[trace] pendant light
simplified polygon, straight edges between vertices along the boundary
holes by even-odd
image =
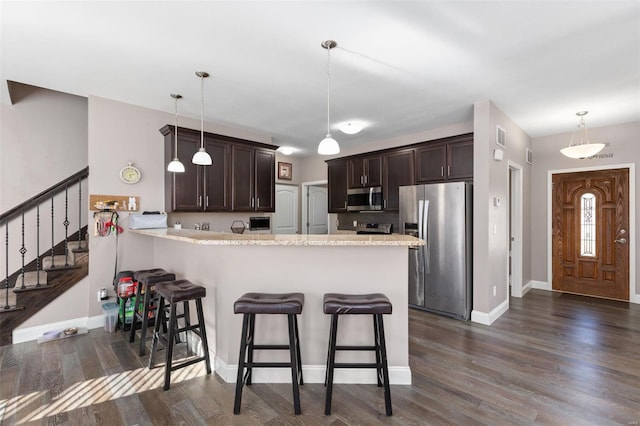
[[[338,45],[334,40],[326,40],[321,43],[322,47],[327,50],[328,57],[327,68],[327,133],[325,138],[320,143],[318,147],[318,154],[325,155],[331,155],[338,154],[340,150],[338,143],[335,139],[332,138],[330,131],[330,50]]]
[[[580,118],[579,123],[572,135],[569,146],[560,150],[562,154],[568,157],[576,159],[582,159],[590,157],[598,153],[605,147],[605,143],[589,143],[588,134],[586,124],[583,117],[589,112],[587,111],[580,111],[575,114]],[[579,140],[574,144],[574,138],[576,137],[576,133],[578,133]]]
[[[173,94],[169,95],[175,100],[175,133],[174,137],[175,143],[175,147],[174,149],[175,155],[172,161],[167,165],[167,171],[176,173],[180,173],[185,172],[185,167],[180,161],[178,157],[178,100],[183,97],[179,94]]]
[[[195,73],[201,80],[201,145],[199,150],[193,155],[192,159],[192,163],[199,165],[211,165],[212,161],[211,157],[206,151],[204,147],[204,78],[210,77],[208,73],[203,71],[199,71]]]

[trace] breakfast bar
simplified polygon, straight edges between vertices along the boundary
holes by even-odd
[[[246,292],[262,292],[279,293],[300,292],[305,295],[304,309],[299,317],[301,356],[305,383],[324,383],[330,319],[323,311],[323,294],[328,293],[385,293],[393,304],[393,313],[385,318],[390,384],[411,384],[411,374],[408,362],[408,321],[407,290],[408,258],[407,251],[410,247],[425,244],[422,240],[404,235],[288,235],[219,233],[186,229],[144,229],[130,231],[138,238],[153,238],[153,264],[147,267],[161,267],[206,288],[207,294],[203,301],[207,336],[215,373],[227,382],[236,382],[242,315],[234,315],[233,302]],[[337,341],[347,340],[352,344],[366,344],[373,339],[373,330],[369,317],[357,316],[341,326]],[[286,319],[269,316],[256,322],[256,335],[287,342]],[[359,369],[345,369],[335,372],[334,383],[376,383],[375,371]],[[285,369],[258,370],[254,372],[253,382],[291,382],[290,372]],[[360,361],[374,354],[346,353],[340,355],[344,362]],[[256,359],[277,361],[279,354],[272,353]]]

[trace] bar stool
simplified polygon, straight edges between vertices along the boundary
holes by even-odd
[[[234,302],[234,314],[243,314],[243,322],[234,406],[234,414],[240,414],[243,384],[251,385],[252,373],[252,368],[277,368],[290,367],[291,371],[293,391],[294,409],[296,415],[301,413],[299,393],[299,386],[304,384],[303,379],[297,318],[302,311],[304,303],[304,295],[300,293],[277,294],[269,293],[257,293],[251,292],[245,294]],[[288,321],[289,345],[261,344],[255,344],[255,314],[286,314]],[[253,362],[253,356],[254,350],[289,350],[290,356],[290,362]]]
[[[335,368],[377,368],[377,383],[378,387],[384,386],[384,392],[386,415],[391,417],[392,411],[385,338],[384,334],[383,315],[392,313],[392,305],[390,301],[385,295],[380,293],[355,295],[334,293],[326,293],[324,297],[324,314],[331,314],[331,324],[325,381],[326,391],[325,415],[331,415],[333,377]],[[366,314],[372,315],[374,330],[374,346],[337,345],[336,340],[339,315],[364,315]],[[375,351],[376,363],[335,363],[335,356],[337,350],[352,351]]]
[[[155,284],[155,290],[159,298],[156,313],[156,319],[149,362],[149,369],[154,368],[154,359],[157,347],[158,341],[162,343],[166,350],[165,375],[164,390],[169,390],[170,384],[171,372],[201,361],[205,361],[207,374],[211,373],[209,353],[202,307],[202,300],[206,295],[206,288],[196,285],[187,280],[178,280],[159,282]],[[189,330],[200,337],[204,355],[181,363],[177,365],[172,365],[172,359],[176,333],[185,331],[189,337]],[[185,324],[184,328],[178,328],[177,319],[177,306],[181,301],[185,307]],[[197,324],[190,324],[188,313],[188,305],[189,301],[195,301],[198,320]],[[168,336],[160,333],[160,324],[166,321],[165,301],[170,305]],[[187,340],[188,349],[190,349],[190,339]]]
[[[165,270],[161,268],[155,268],[144,270],[136,271],[133,275],[134,280],[138,282],[135,298],[136,301],[132,320],[129,341],[132,344],[135,340],[136,331],[138,320],[140,323],[140,329],[141,333],[139,347],[139,356],[145,355],[146,349],[147,329],[151,322],[150,313],[154,307],[152,303],[157,302],[154,284],[164,281],[171,281],[176,279],[175,274],[169,273]],[[144,293],[143,307],[143,311],[139,313],[140,299]]]

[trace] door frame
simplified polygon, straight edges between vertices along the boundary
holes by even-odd
[[[509,179],[511,180],[511,189],[509,195],[509,201],[511,208],[510,219],[509,217],[514,242],[511,246],[511,295],[515,297],[521,298],[526,291],[523,291],[523,196],[523,167],[515,162],[508,160]],[[507,286],[509,285],[509,271],[507,265]],[[507,251],[507,264],[509,254]],[[510,241],[507,241],[508,248]]]
[[[320,180],[316,181],[312,181],[306,182],[301,183],[301,189],[300,200],[301,206],[300,213],[300,229],[301,234],[308,235],[308,228],[306,225],[308,218],[308,198],[306,197],[308,190],[309,186],[328,185],[328,180]],[[330,228],[329,223],[329,215],[327,212],[328,233]]]
[[[631,163],[625,164],[616,164],[597,166],[582,167],[567,169],[551,170],[547,171],[547,278],[546,289],[551,291],[553,274],[552,256],[553,252],[552,245],[552,204],[553,200],[552,181],[552,176],[555,174],[605,170],[627,168],[629,169],[629,236],[634,237],[629,246],[629,302],[633,303],[640,304],[640,295],[636,295],[636,226],[635,220],[636,214],[636,198],[635,164]]]

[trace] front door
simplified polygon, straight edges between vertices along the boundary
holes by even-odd
[[[553,211],[552,263],[553,273],[552,286],[553,290],[629,301],[629,169],[624,169],[606,170],[559,174],[553,174]]]

